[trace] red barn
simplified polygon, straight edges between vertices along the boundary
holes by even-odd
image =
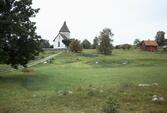
[[[141,46],[140,47],[142,50],[149,51],[153,52],[158,50],[158,45],[156,41],[152,40],[144,40],[141,42]]]

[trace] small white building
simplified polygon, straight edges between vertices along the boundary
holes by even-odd
[[[70,39],[70,32],[66,24],[66,22],[64,22],[64,23],[60,30],[58,34],[53,41],[55,43],[53,45],[54,49],[66,49],[66,47],[64,43],[61,41],[64,39]]]

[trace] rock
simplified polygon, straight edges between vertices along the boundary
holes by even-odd
[[[102,89],[98,92],[103,93],[104,91]]]
[[[129,101],[128,103],[125,104],[130,105]]]
[[[33,97],[36,97],[38,95],[34,94],[33,93]]]
[[[123,61],[122,64],[124,65],[128,64],[128,61]]]
[[[164,97],[159,97],[159,101],[164,101],[165,100]]]
[[[68,94],[71,95],[74,93],[72,91],[68,91]]]
[[[152,101],[157,101],[161,102],[165,100],[164,97],[156,96],[158,95],[153,95],[152,97]]]
[[[45,62],[47,61],[43,62],[45,64],[48,62]]]
[[[139,87],[148,87],[152,85],[149,84],[138,84]]]
[[[90,89],[93,91],[94,91],[98,90],[95,88]]]
[[[160,85],[158,83],[153,83],[152,85],[156,86]]]
[[[61,91],[56,92],[58,93],[58,96],[62,96],[63,95],[63,91],[59,90]]]
[[[157,95],[153,95],[152,97],[152,101],[158,101],[158,96]]]
[[[57,92],[58,96],[62,96],[71,95],[74,93],[72,91],[68,91],[64,90],[64,91],[61,90]]]
[[[151,101],[158,101],[158,98],[156,97],[151,99],[153,100]]]
[[[158,96],[157,95],[153,95],[152,98],[158,98]]]

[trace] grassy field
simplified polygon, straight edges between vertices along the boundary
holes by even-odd
[[[0,113],[101,113],[101,110],[107,98],[110,97],[114,98],[118,101],[120,108],[120,113],[134,113],[137,111],[140,113],[167,113],[167,53],[159,52],[151,53],[153,52],[145,52],[138,50],[114,50],[112,55],[108,56],[97,54],[95,50],[85,50],[81,53],[75,54],[65,52],[55,58],[51,64],[41,64],[31,68],[29,73],[24,73],[20,71],[11,72],[7,73],[0,73]],[[165,101],[161,102],[152,102],[152,95],[156,95],[164,97]],[[149,84],[152,86],[146,87],[139,87],[138,84]]]
[[[60,51],[54,51],[46,50],[42,52],[38,55],[40,56],[38,56],[33,60],[28,63],[30,63],[40,59],[42,59],[51,55],[54,54],[58,53]],[[12,69],[10,65],[8,65],[0,64],[0,73],[8,71]]]

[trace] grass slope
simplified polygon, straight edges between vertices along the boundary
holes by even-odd
[[[117,99],[120,105],[120,109],[121,113],[135,113],[137,110],[140,113],[167,113],[167,85],[166,83],[167,79],[166,75],[167,71],[167,54],[162,52],[150,53],[152,52],[145,52],[138,50],[122,51],[124,50],[114,50],[112,55],[106,56],[96,54],[95,50],[87,50],[82,53],[75,54],[69,53],[64,52],[64,53],[56,57],[52,64],[41,64],[32,68],[33,71],[29,73],[25,73],[17,71],[11,73],[7,73],[1,74],[0,79],[0,112],[5,113],[100,113],[106,99],[110,96]],[[153,95],[157,95],[165,97],[165,102],[156,103],[151,101]],[[160,85],[156,86],[155,85],[148,87],[138,87],[139,83],[143,83],[150,84],[157,83]]]

